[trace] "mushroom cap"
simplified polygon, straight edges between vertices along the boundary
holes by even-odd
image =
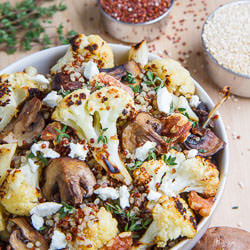
[[[167,152],[169,148],[169,144],[166,143],[162,138],[160,134],[161,128],[162,128],[160,120],[157,119],[153,117],[148,113],[144,112],[140,112],[133,121],[128,123],[126,127],[123,129],[122,136],[122,145],[124,150],[128,150],[130,153],[134,153],[137,147],[141,146],[142,145],[147,141],[156,142],[158,146],[157,147],[157,151],[161,153]]]
[[[40,242],[41,245],[39,247],[40,250],[48,250],[48,245],[44,237],[38,232],[33,229],[29,224],[24,217],[18,217],[11,220],[13,222],[18,226],[18,229],[16,229],[11,233],[10,237],[9,242],[13,250],[26,250],[30,249],[28,248],[26,243],[21,240],[24,238],[31,242],[35,245],[36,242]]]
[[[84,197],[88,197],[92,195],[94,190],[94,185],[96,184],[96,180],[94,175],[85,162],[67,157],[60,157],[52,160],[46,168],[45,173],[45,183],[42,189],[42,191],[46,199],[50,201],[63,201],[70,204],[77,205],[81,204]]]

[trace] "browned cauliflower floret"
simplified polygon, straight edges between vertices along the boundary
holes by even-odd
[[[86,227],[77,235],[76,241],[72,244],[73,249],[92,250],[96,250],[101,248],[106,245],[109,241],[115,237],[119,232],[117,227],[118,223],[117,223],[116,219],[112,218],[112,214],[103,207],[96,213],[91,208],[86,206],[83,210],[85,214],[89,214],[90,220],[86,223]]]
[[[163,80],[164,80],[169,92],[174,94],[178,96],[183,95],[186,97],[191,97],[195,92],[195,87],[193,79],[191,77],[189,72],[178,62],[172,59],[168,58],[166,59],[157,59],[152,61],[148,64],[145,67],[145,69],[149,70],[155,73]]]
[[[29,215],[30,210],[35,207],[38,200],[39,193],[37,189],[29,184],[25,176],[20,169],[16,169],[9,172],[9,173],[0,188],[0,202],[8,212],[12,213],[16,215]]]
[[[179,237],[184,237],[193,238],[196,234],[197,230],[196,225],[196,221],[193,212],[189,208],[186,202],[181,198],[166,198],[161,202],[160,202],[154,207],[153,212],[153,221],[145,233],[139,241],[138,246],[135,246],[131,249],[146,249],[151,246],[157,244],[158,247],[165,247],[168,241],[176,239]]]
[[[98,65],[98,68],[112,68],[114,65],[114,58],[113,53],[108,43],[103,40],[100,36],[96,35],[91,35],[87,36],[83,34],[79,34],[71,40],[70,46],[69,46],[68,50],[64,56],[58,60],[57,64],[51,68],[51,74],[55,74],[59,72],[77,70],[81,70],[85,63],[91,60]]]

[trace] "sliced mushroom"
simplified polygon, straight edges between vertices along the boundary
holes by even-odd
[[[199,153],[198,154],[202,156],[211,156],[218,152],[218,151],[223,149],[225,146],[225,142],[223,141],[214,134],[210,129],[206,128],[193,128],[192,131],[191,135],[188,136],[184,143],[185,147],[190,150],[191,149],[197,149]]]
[[[177,143],[175,142],[183,143],[187,137],[190,133],[190,129],[192,128],[192,124],[188,119],[187,117],[179,113],[175,113],[165,118],[161,119],[162,125],[161,135],[166,136],[170,139],[171,139],[171,143]]]
[[[62,158],[53,159],[50,163],[46,168],[45,173],[45,183],[42,189],[43,194],[47,200],[51,201],[64,202],[75,205],[78,205],[82,203],[84,198],[90,197],[93,193],[94,189],[94,185],[96,184],[96,180],[94,175],[85,162],[67,157],[60,157]]]
[[[192,108],[195,113],[199,118],[199,123],[202,124],[207,120],[209,112],[209,110],[206,104],[202,102],[195,108],[194,107]]]
[[[2,140],[8,143],[13,143],[11,142],[18,141],[18,146],[22,146],[26,144],[32,143],[33,139],[40,135],[45,125],[45,121],[43,117],[40,113],[41,107],[42,107],[42,103],[37,97],[33,97],[32,99],[25,103],[25,104],[22,110],[18,116],[18,117],[10,127],[8,131],[1,136]]]
[[[71,81],[70,76],[69,74],[66,74],[62,72],[61,72],[54,74],[52,81],[52,89],[55,90],[59,90],[63,88],[64,90],[68,90],[72,91],[76,89],[78,89],[82,87],[82,84],[78,81]]]
[[[158,153],[165,153],[169,150],[170,144],[166,143],[164,139],[162,138],[160,134],[161,128],[161,122],[157,119],[153,117],[148,113],[144,112],[140,112],[132,122],[129,122],[127,126],[123,129],[122,136],[122,145],[124,150],[128,150],[130,153],[134,153],[136,149],[136,148],[141,146],[148,141],[154,142],[158,143],[156,149]]]
[[[211,209],[212,205],[214,204],[215,198],[213,197],[211,197],[207,199],[203,198],[196,193],[195,191],[191,191],[188,195],[188,203],[191,208],[200,215],[200,216],[205,217],[209,216]]]
[[[12,223],[13,222],[17,225],[17,229],[16,229],[11,233],[10,237],[9,242],[13,250],[30,250],[27,246],[27,242],[31,242],[35,245],[38,241],[40,244],[39,249],[42,250],[48,250],[49,247],[48,244],[43,236],[32,228],[27,221],[22,217],[18,217],[20,218],[16,218],[12,219]]]
[[[102,69],[101,72],[104,72],[114,77],[120,81],[124,79],[124,78],[127,74],[127,72],[129,72],[137,79],[141,79],[141,76],[142,72],[140,67],[138,63],[137,63],[133,60],[131,60],[124,64],[112,68],[106,69]]]

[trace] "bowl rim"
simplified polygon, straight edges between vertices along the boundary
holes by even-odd
[[[216,195],[216,199],[213,205],[209,217],[203,217],[197,226],[197,233],[195,237],[202,237],[202,235],[199,235],[204,227],[210,222],[211,218],[221,199],[224,191],[227,177],[229,169],[229,150],[228,139],[224,124],[221,117],[218,112],[219,117],[216,122],[216,128],[221,132],[221,138],[225,141],[226,145],[222,153],[220,169],[224,168],[223,169],[223,176],[220,170],[220,184]],[[11,68],[20,68],[20,65],[25,64],[27,65],[27,61],[39,61],[40,59],[39,55],[54,54],[53,58],[57,56],[55,55],[61,53],[65,53],[69,45],[61,45],[63,46],[58,46],[33,53],[14,62],[2,70],[0,70],[0,74],[7,73],[4,71],[11,72],[16,72]],[[210,108],[215,105],[211,99],[208,94],[196,80],[192,78],[195,84],[195,89],[203,95],[201,99],[205,99],[205,100]],[[170,249],[175,250],[180,250],[195,238],[191,239],[186,239],[182,240]],[[113,52],[115,50],[124,51],[128,51],[130,47],[125,45],[109,43],[110,46]],[[149,53],[149,60],[160,59],[160,57],[152,53]]]
[[[250,3],[250,0],[239,0],[241,1],[232,2],[225,4],[217,8],[213,11],[212,11],[203,24],[201,34],[201,38],[203,50],[204,50],[212,61],[220,67],[229,72],[235,75],[243,78],[250,79],[250,75],[248,75],[236,72],[230,69],[219,63],[215,57],[211,54],[209,49],[207,45],[203,36],[205,32],[205,27],[209,21],[213,18],[217,11],[227,7],[231,5],[234,5]]]
[[[105,12],[100,3],[100,0],[97,0],[97,2],[98,8],[103,15],[109,19],[120,24],[131,26],[144,26],[156,23],[163,19],[168,15],[170,11],[173,6],[175,0],[170,0],[170,5],[166,12],[161,15],[160,16],[156,18],[146,22],[138,23],[126,22],[118,20],[111,16],[107,13]]]

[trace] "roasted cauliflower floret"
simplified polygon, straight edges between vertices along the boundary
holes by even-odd
[[[139,43],[131,47],[129,51],[129,55],[128,59],[131,60],[133,60],[138,63],[143,67],[148,63],[148,60],[149,56],[147,42],[144,40]]]
[[[174,94],[178,96],[183,95],[186,97],[189,97],[195,93],[195,87],[193,79],[191,77],[189,72],[178,62],[172,59],[168,58],[166,59],[157,59],[152,61],[148,64],[145,67],[146,70],[149,70],[157,74],[165,83],[167,87],[169,92]]]
[[[134,105],[132,97],[128,95],[126,91],[118,87],[112,86],[108,86],[94,92],[90,95],[88,89],[80,89],[71,93],[71,94],[65,97],[57,107],[52,116],[52,119],[59,121],[75,129],[78,136],[82,139],[87,139],[90,144],[94,147],[93,154],[99,164],[113,177],[127,184],[130,184],[132,180],[126,168],[119,155],[119,140],[117,134],[116,122],[119,117],[123,115],[123,110],[126,113],[132,109]],[[100,138],[104,139],[106,140],[101,140]]]
[[[17,145],[18,144],[15,143],[11,144],[4,144],[0,145],[0,179],[0,183],[1,185],[3,181],[7,174],[7,172],[10,168],[11,161],[15,153]]]
[[[80,234],[79,237],[73,247],[75,249],[91,250],[95,250],[99,249],[104,246],[119,233],[118,229],[117,224],[118,226],[117,220],[113,218],[111,213],[107,211],[104,207],[101,207],[99,211],[95,214],[95,212],[92,212],[92,213],[95,218],[87,223],[87,225]],[[90,207],[87,207],[83,209],[86,214],[90,211]]]
[[[87,109],[87,101],[91,92],[86,88],[81,88],[83,89],[76,90],[70,94],[65,97],[60,103],[52,115],[52,119],[53,119],[73,128],[80,139],[87,139],[89,142],[92,137],[96,141],[98,137],[93,125],[93,117],[89,113]]]
[[[96,35],[91,35],[87,36],[83,34],[79,34],[72,39],[69,47],[66,53],[63,57],[59,59],[56,65],[51,68],[51,74],[55,74],[59,72],[65,71],[80,70],[82,69],[85,63],[91,60],[97,64],[99,68],[110,68],[114,66],[114,58],[113,53],[108,43],[103,40],[100,36]]]
[[[39,75],[31,76],[26,73],[22,72],[7,74],[0,75],[0,133],[18,112],[18,107],[29,95],[29,89],[39,89],[41,92],[49,88],[49,81],[43,75]]]
[[[23,174],[21,170],[17,169],[10,171],[0,188],[0,202],[8,212],[17,215],[29,215],[30,210],[35,207],[37,202],[38,202],[38,198],[39,194],[37,189],[28,184],[25,174]]]
[[[165,247],[168,241],[176,239],[179,237],[184,237],[193,238],[196,234],[197,230],[196,225],[196,221],[193,212],[189,208],[186,202],[181,198],[175,198],[165,198],[163,202],[159,202],[154,208],[152,213],[153,215],[153,221],[145,233],[139,241],[139,247],[134,247],[131,249],[146,249],[151,246],[155,244],[159,247]]]
[[[183,160],[182,162],[176,162],[169,166],[169,171],[167,172],[162,180],[162,183],[159,190],[168,196],[175,196],[183,192],[195,191],[202,194],[206,196],[215,196],[219,185],[219,172],[216,167],[208,160],[202,157],[197,156],[192,158]],[[168,159],[172,159],[177,158],[177,154],[184,154],[176,151],[172,150],[166,155],[162,158]]]

